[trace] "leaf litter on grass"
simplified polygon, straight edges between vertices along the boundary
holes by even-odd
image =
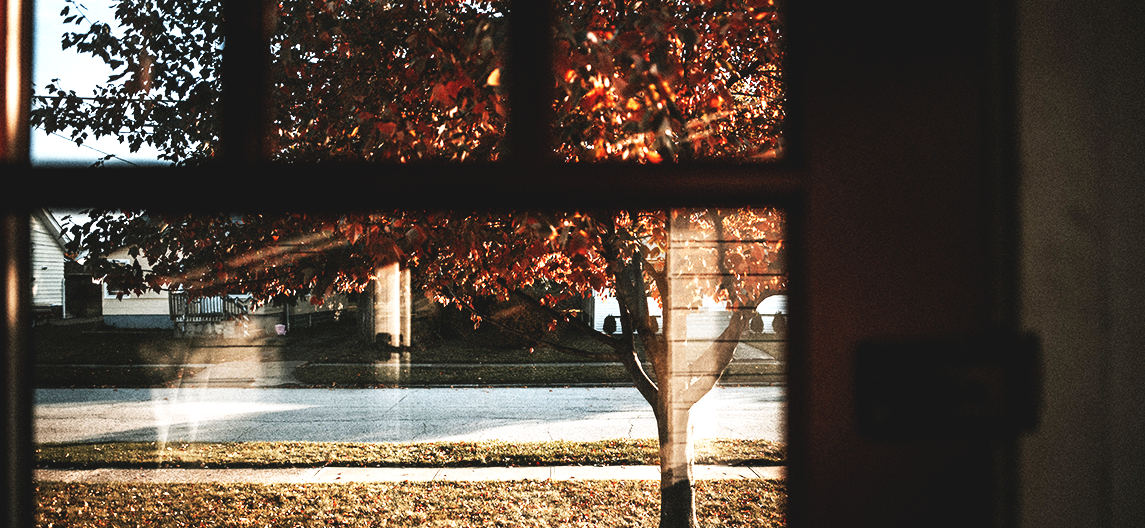
[[[37,526],[95,527],[102,526],[338,527],[536,527],[655,527],[659,516],[659,484],[655,481],[515,481],[507,482],[444,482],[381,484],[105,484],[37,483]],[[702,526],[748,526],[769,528],[785,526],[786,490],[783,481],[763,480],[701,481],[696,483],[697,513]]]

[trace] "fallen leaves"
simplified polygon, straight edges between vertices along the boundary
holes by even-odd
[[[591,481],[585,482],[515,481],[511,482],[443,482],[384,484],[305,484],[273,485],[243,484],[103,484],[39,483],[36,487],[38,502],[36,517],[38,526],[96,527],[101,526],[209,526],[232,527],[261,526],[445,527],[468,526],[506,526],[521,527],[566,526],[655,527],[659,517],[659,484],[654,481]],[[695,484],[700,525],[771,527],[785,526],[786,488],[782,481],[702,481]]]

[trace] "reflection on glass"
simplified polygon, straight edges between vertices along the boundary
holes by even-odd
[[[558,151],[567,161],[634,160],[650,162],[713,159],[748,161],[769,160],[781,156],[785,92],[782,74],[784,28],[776,0],[693,1],[689,0],[651,0],[632,2],[559,2],[554,71],[557,84],[557,122],[554,129]]]
[[[167,446],[189,442],[290,440],[295,441],[422,442],[489,440],[523,441],[527,432],[543,431],[547,438],[576,441],[618,439],[648,441],[660,463],[662,513],[674,519],[695,517],[695,439],[782,442],[782,390],[737,395],[732,388],[713,398],[736,398],[730,418],[702,409],[715,404],[708,395],[721,379],[759,387],[782,382],[786,278],[783,212],[769,207],[651,211],[492,212],[392,211],[278,214],[167,214],[154,211],[92,210],[66,230],[89,273],[99,281],[104,326],[69,330],[48,326],[37,341],[37,360],[54,367],[40,369],[40,386],[149,387],[141,393],[42,392],[37,436],[84,442],[153,441],[159,459],[168,460]],[[587,390],[566,387],[621,384],[627,396],[610,395],[602,413],[572,399]],[[67,430],[68,403],[80,404],[93,419],[83,430]],[[366,391],[273,391],[287,387],[374,389]],[[468,396],[442,387],[503,387]],[[737,460],[765,458],[758,453],[736,453]],[[743,420],[762,420],[770,425],[742,426]],[[428,387],[415,395],[397,387]],[[124,405],[136,412],[115,418]]]

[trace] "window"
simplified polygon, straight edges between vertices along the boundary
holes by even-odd
[[[258,127],[248,126],[261,121],[260,73],[265,55],[258,44],[237,37],[230,39],[222,61],[221,109],[223,114],[218,165],[203,169],[166,172],[148,168],[144,174],[161,176],[128,182],[127,194],[139,198],[159,196],[168,205],[197,209],[238,208],[252,203],[275,210],[295,208],[354,210],[396,207],[413,211],[442,207],[463,210],[528,206],[551,210],[575,211],[586,208],[673,211],[682,206],[738,208],[749,206],[792,208],[798,204],[789,184],[775,175],[783,165],[708,164],[671,156],[670,137],[696,142],[701,150],[720,147],[707,140],[725,134],[700,131],[689,137],[655,124],[673,119],[665,114],[649,113],[665,95],[657,85],[602,110],[614,113],[619,108],[633,113],[622,118],[654,123],[631,144],[614,138],[576,144],[567,150],[554,149],[552,138],[595,118],[574,112],[554,129],[552,119],[535,120],[535,116],[551,116],[549,68],[536,67],[548,62],[547,55],[538,60],[536,53],[554,46],[534,39],[547,39],[546,25],[521,22],[540,15],[531,1],[512,5],[505,71],[515,71],[510,99],[505,152],[490,163],[447,164],[363,165],[357,163],[269,165],[261,154],[272,148]],[[569,67],[563,77],[591,111],[598,111],[592,98],[609,98],[613,86],[593,96],[602,78],[592,73],[593,61]],[[677,162],[656,166],[639,166],[613,163],[585,164],[599,151],[656,162]],[[243,35],[256,19],[249,13],[227,13],[227,35]],[[747,251],[783,240],[785,235],[770,233],[750,240],[714,239],[714,244],[743,243]],[[782,148],[780,138],[750,147],[750,158],[778,158]],[[724,93],[698,95],[697,107],[723,113]],[[436,103],[455,103],[460,94],[447,85],[431,87],[430,94]],[[229,167],[245,167],[249,178],[222,182],[210,177]],[[746,126],[770,126],[779,114],[738,116]],[[678,119],[677,127],[718,126],[719,122]],[[675,30],[670,41],[686,46],[695,35]],[[720,271],[705,280],[714,288],[735,272]],[[602,38],[586,30],[583,43],[590,49]],[[394,134],[381,120],[371,133]],[[755,312],[755,304],[733,303],[737,310]],[[490,87],[503,83],[490,72],[484,79]],[[747,328],[751,316],[730,315]],[[704,220],[700,211],[695,221],[719,224],[724,219]],[[704,338],[718,342],[719,332]],[[764,279],[780,277],[772,270]],[[739,79],[739,83],[764,81]],[[778,103],[772,98],[764,107]],[[724,251],[710,246],[703,250]]]

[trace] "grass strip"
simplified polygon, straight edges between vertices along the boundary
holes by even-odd
[[[430,527],[487,526],[539,527],[567,526],[656,527],[659,519],[659,483],[654,481],[588,481],[584,482],[518,481],[510,482],[462,482],[339,484],[135,484],[37,483],[36,526],[161,526],[178,527],[201,526],[236,527],[254,526],[349,527]],[[699,481],[695,483],[698,519],[703,526],[747,526],[768,528],[785,526],[786,490],[783,481],[745,480],[737,481]]]
[[[81,366],[37,365],[35,369],[36,388],[102,388],[106,387],[127,388],[146,388],[167,387],[178,379],[192,376],[203,369],[198,367],[168,366],[155,367],[143,366],[129,366],[125,367],[111,366]]]
[[[351,387],[360,386],[380,386],[465,385],[504,384],[544,386],[574,383],[630,383],[631,378],[621,365],[600,365],[588,364],[573,366],[497,365],[413,367],[403,367],[391,369],[385,366],[363,365],[304,365],[294,370],[293,376],[306,385]]]
[[[39,468],[74,468],[81,469],[103,467],[126,468],[271,468],[335,466],[360,467],[493,467],[583,465],[659,465],[659,444],[653,439],[618,439],[592,442],[553,441],[516,443],[500,441],[413,443],[339,443],[313,442],[183,443],[135,442],[88,444],[40,444],[36,450]],[[717,439],[696,441],[696,463],[732,465],[778,465],[786,463],[785,444],[761,440],[739,440]]]
[[[548,365],[542,364],[522,365],[504,364],[461,366],[457,365],[401,366],[381,363],[376,365],[316,364],[303,365],[293,371],[294,377],[304,384],[314,386],[357,387],[399,386],[482,385],[562,386],[572,383],[585,383],[630,384],[632,379],[621,364],[571,364]],[[784,381],[782,367],[775,363],[758,364],[732,364],[723,375],[724,383],[774,383]]]

